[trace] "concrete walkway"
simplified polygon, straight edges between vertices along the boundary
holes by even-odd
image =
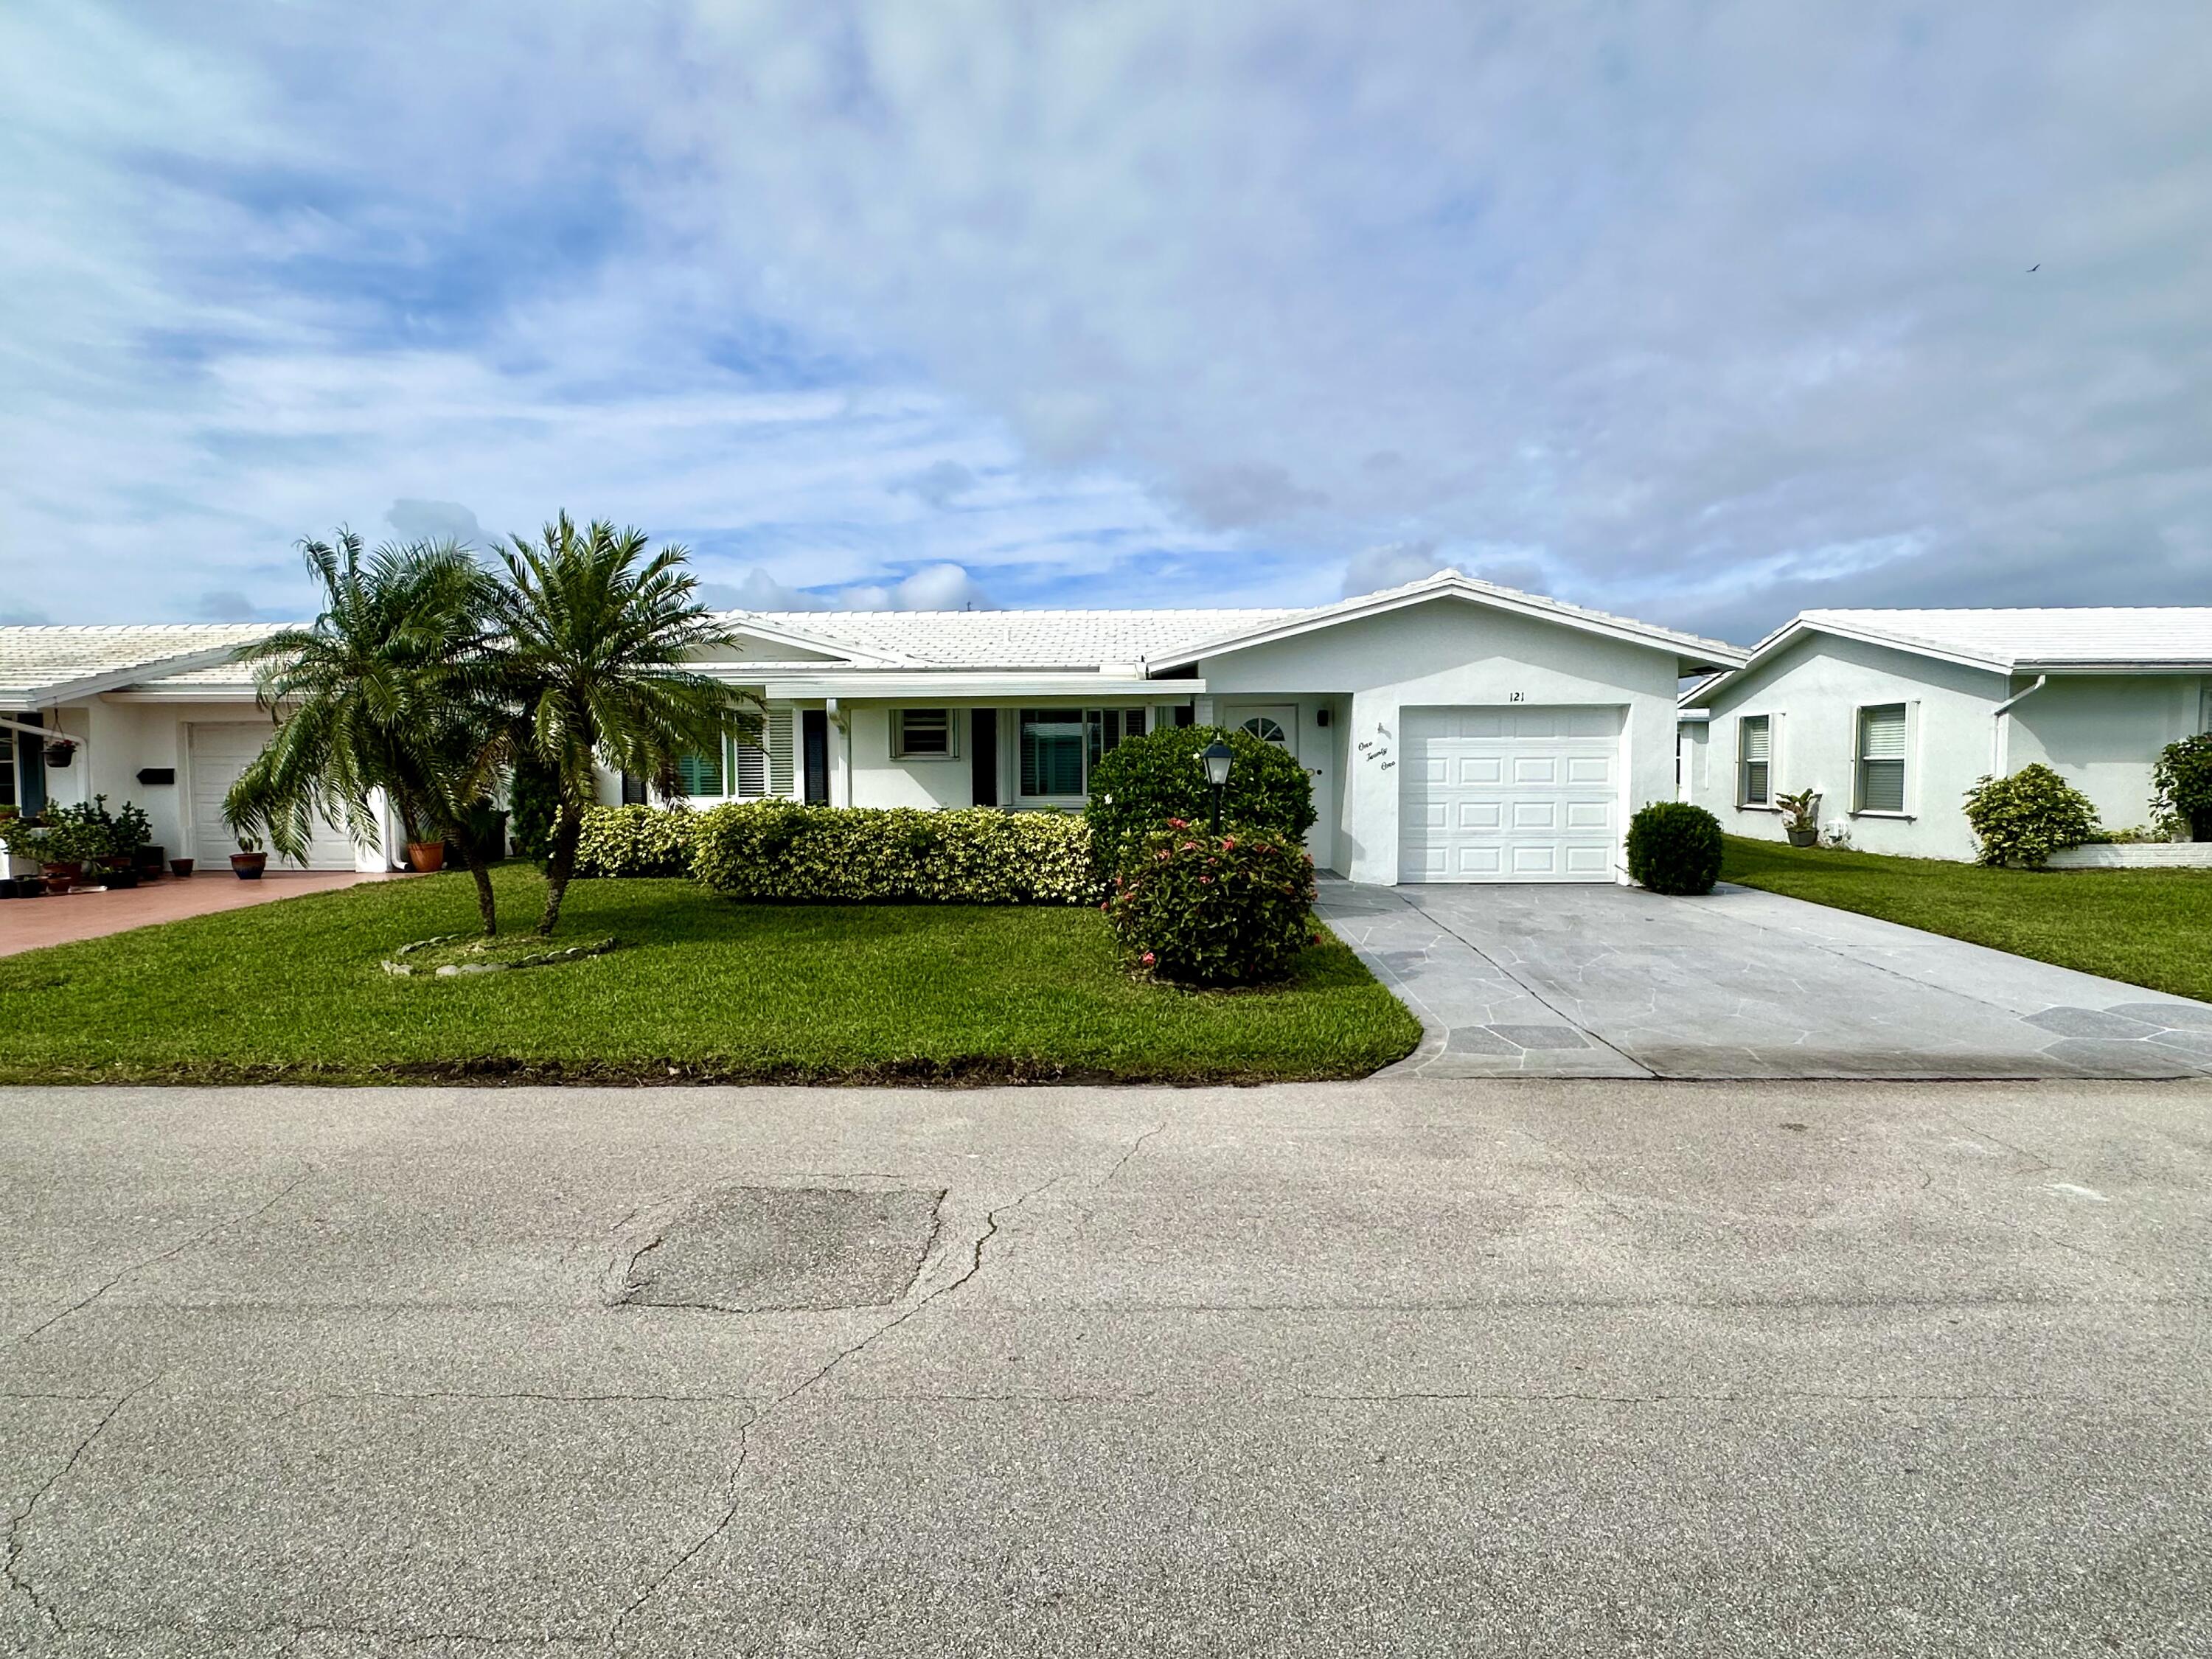
[[[111,934],[191,916],[235,909],[386,878],[384,875],[341,872],[270,872],[259,881],[241,881],[226,870],[181,878],[168,876],[132,890],[86,890],[63,896],[0,902],[0,956]]]
[[[1626,887],[1592,885],[1362,887],[1325,882],[1320,913],[1423,1021],[1423,1046],[1393,1072],[1425,1076],[1991,1079],[2171,1078],[2212,1075],[2212,1007],[1826,907],[1725,884],[1705,898],[1669,898]]]

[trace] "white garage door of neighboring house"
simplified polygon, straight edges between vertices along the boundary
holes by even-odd
[[[194,858],[202,870],[220,870],[237,845],[234,834],[223,821],[222,809],[227,792],[267,741],[273,729],[269,723],[192,724],[189,738],[189,781]],[[320,870],[353,870],[356,866],[356,852],[349,836],[318,820],[306,867]],[[271,866],[280,862],[271,854]]]
[[[1404,709],[1402,714],[1400,880],[1406,882],[1602,882],[1614,879],[1620,831],[1620,709],[1609,708],[1516,706]]]

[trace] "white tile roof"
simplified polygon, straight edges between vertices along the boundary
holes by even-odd
[[[878,654],[904,666],[1037,668],[1095,668],[1103,662],[1132,663],[1212,635],[1264,626],[1302,613],[1283,609],[1165,609],[1158,610],[1029,610],[939,611],[738,611],[726,614],[732,625],[757,621],[788,633]]]
[[[21,702],[39,694],[121,675],[158,673],[162,664],[198,661],[209,653],[231,651],[268,635],[276,626],[267,623],[135,625],[13,625],[0,627],[0,699]]]
[[[2008,668],[2024,665],[2146,665],[2212,663],[2212,607],[2080,607],[2029,609],[1834,609],[1802,611],[1796,621],[1807,627],[1881,640]]]

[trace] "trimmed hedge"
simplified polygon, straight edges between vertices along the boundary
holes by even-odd
[[[1122,742],[1092,767],[1086,811],[1102,879],[1117,869],[1125,849],[1156,834],[1172,817],[1201,824],[1211,822],[1213,793],[1206,781],[1200,753],[1218,738],[1227,740],[1235,756],[1222,806],[1223,823],[1275,830],[1296,842],[1316,821],[1310,777],[1297,760],[1285,750],[1243,731],[1211,726],[1166,727]]]
[[[2034,763],[2002,779],[1984,775],[1966,793],[1966,816],[1977,841],[1977,861],[1988,866],[2017,863],[2030,868],[2044,868],[2051,852],[2082,844],[2099,830],[2098,815],[2088,798],[2047,766]]]
[[[1653,892],[1688,896],[1709,893],[1719,878],[1723,852],[1723,833],[1717,819],[1707,810],[1683,802],[1660,802],[1645,805],[1632,817],[1626,839],[1627,867],[1632,878]]]
[[[1097,900],[1100,884],[1091,871],[1090,831],[1081,818],[1050,812],[1016,812],[990,807],[953,810],[830,808],[764,800],[716,807],[696,817],[692,874],[717,892],[741,899],[852,902],[921,902],[988,904],[1083,904]]]
[[[1310,908],[1316,895],[1312,860],[1295,838],[1275,828],[1240,826],[1227,829],[1218,836],[1176,817],[1128,850],[1103,907],[1132,965],[1158,978],[1200,987],[1267,982],[1287,976],[1299,952],[1315,939]]]
[[[684,877],[691,873],[693,840],[701,817],[683,807],[660,808],[646,805],[589,808],[583,813],[574,875],[579,878]]]

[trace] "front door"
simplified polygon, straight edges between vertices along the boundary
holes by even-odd
[[[1295,705],[1233,706],[1227,709],[1224,723],[1233,729],[1242,730],[1286,750],[1294,759],[1297,754],[1297,711]]]

